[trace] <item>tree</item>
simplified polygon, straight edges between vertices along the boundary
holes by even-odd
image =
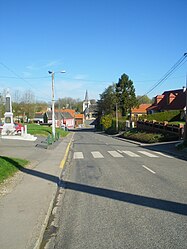
[[[115,84],[113,84],[106,88],[102,94],[100,94],[100,100],[98,100],[98,113],[101,117],[102,114],[106,115],[107,114],[113,114],[113,113],[115,109],[116,99]]]
[[[116,85],[116,95],[118,99],[121,111],[122,111],[122,116],[127,116],[129,113],[131,118],[131,109],[137,106],[137,101],[135,93],[135,89],[133,83],[133,81],[129,79],[129,76],[125,74],[123,74]]]
[[[55,108],[58,109],[64,109],[68,108],[69,109],[73,109],[77,111],[78,112],[82,112],[82,101],[79,99],[74,99],[70,97],[67,97],[63,98],[59,98],[55,103]]]
[[[22,104],[22,112],[23,110],[25,115],[26,113],[27,118],[27,122],[28,120],[29,119],[33,119],[35,114],[35,106],[36,108],[35,101],[35,97],[32,91],[30,90],[26,90],[23,95],[22,98],[22,100],[20,104]]]
[[[146,95],[140,96],[142,95],[138,95],[137,98],[138,103],[139,105],[142,104],[151,104],[152,102],[152,100]]]
[[[38,101],[36,102],[35,111],[38,112],[46,112],[46,111],[48,107],[48,103],[47,103],[43,101]]]

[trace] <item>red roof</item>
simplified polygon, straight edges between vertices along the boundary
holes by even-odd
[[[84,119],[84,114],[75,114],[75,118],[78,119]]]
[[[176,90],[166,91],[162,94],[163,96],[159,103],[156,103],[156,102],[147,109],[147,111],[154,110],[160,111],[169,110],[183,110],[186,105],[186,91],[182,89],[180,89]]]
[[[66,112],[70,113],[70,114],[73,118],[75,115],[75,110],[71,109],[61,109],[60,112],[64,112],[68,113]]]
[[[152,105],[149,104],[140,104],[138,108],[133,108],[132,110],[132,114],[138,113],[141,114],[146,114],[147,112],[147,110],[146,109]]]

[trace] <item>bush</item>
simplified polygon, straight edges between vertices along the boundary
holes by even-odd
[[[136,129],[132,129],[132,130],[125,132],[124,133],[121,137],[140,142],[147,143],[154,143],[158,142],[171,141],[178,140],[178,136],[177,135],[163,134],[154,133],[150,133],[143,131],[137,131]]]
[[[111,126],[112,128],[112,116],[110,115],[105,115],[101,117],[101,122],[100,123],[102,124],[105,131],[109,129]]]
[[[140,117],[140,120],[147,119],[148,121],[152,121],[155,120],[159,122],[169,121],[167,122],[175,121],[179,121],[180,119],[180,111],[176,110],[177,111],[168,111],[151,114],[146,115],[148,116],[144,116]]]

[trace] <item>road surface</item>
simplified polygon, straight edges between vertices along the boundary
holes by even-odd
[[[62,185],[59,191],[59,195],[58,200],[49,230],[45,240],[46,248],[65,249],[131,249],[137,248],[144,249],[187,249],[187,162],[173,157],[168,154],[164,154],[158,151],[151,150],[137,145],[92,132],[81,131],[75,133],[65,170]]]

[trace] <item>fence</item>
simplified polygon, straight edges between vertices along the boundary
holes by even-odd
[[[172,125],[167,122],[160,123],[155,121],[139,121],[141,120],[137,121],[137,129],[140,130],[144,130],[156,133],[170,134],[177,135],[179,139],[183,138],[184,130],[184,126],[182,124],[176,125]]]

